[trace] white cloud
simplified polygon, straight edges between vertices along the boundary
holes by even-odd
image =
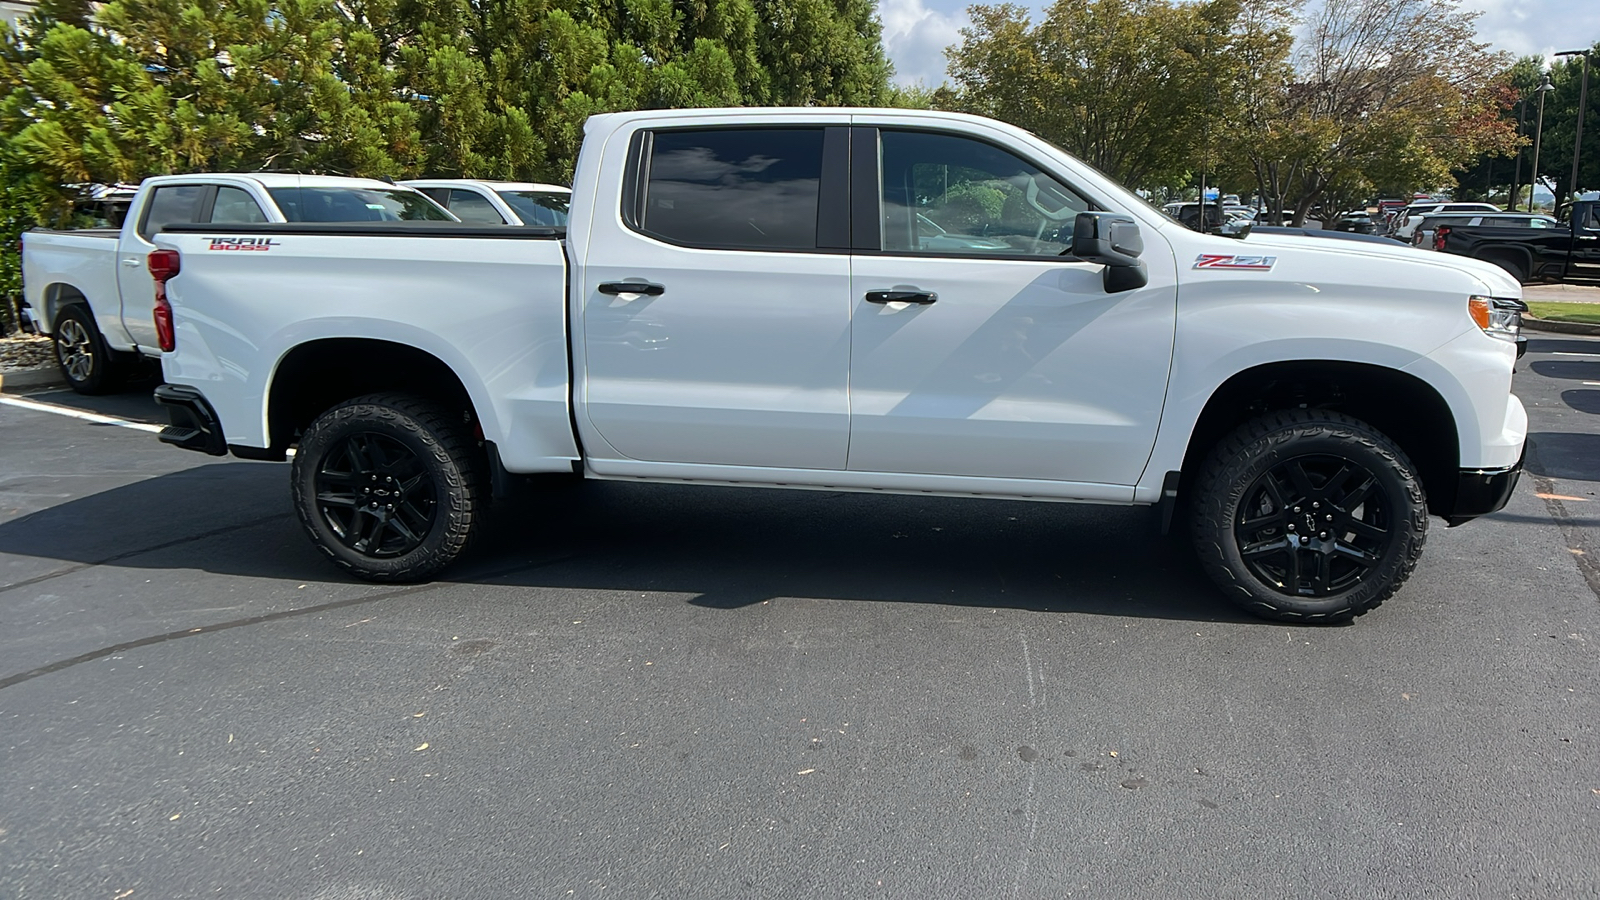
[[[1578,49],[1600,42],[1600,3],[1595,0],[1462,0],[1462,9],[1482,12],[1478,22],[1479,39],[1490,43],[1494,49],[1516,54],[1548,56],[1555,51]],[[959,29],[971,23],[964,10],[968,0],[880,0],[879,14],[883,24],[885,48],[896,69],[895,81],[902,84],[921,82],[934,87],[946,80],[945,48],[960,41]],[[1024,0],[1023,4],[1039,19],[1048,2]],[[954,7],[948,13],[928,5]]]
[[[1557,51],[1586,48],[1600,41],[1600,4],[1592,0],[1463,0],[1462,9],[1482,12],[1477,24],[1480,40],[1490,43],[1494,49],[1508,51],[1516,55],[1548,55]]]
[[[879,10],[883,26],[885,48],[895,67],[895,82],[908,85],[921,82],[929,86],[936,86],[944,82],[946,77],[945,48],[960,41],[959,29],[970,24],[964,10],[949,13],[927,8],[922,0],[881,0]]]

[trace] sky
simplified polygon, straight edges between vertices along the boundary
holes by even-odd
[[[1600,0],[1462,0],[1461,8],[1483,12],[1478,22],[1479,38],[1514,55],[1547,55],[1556,51],[1578,49],[1600,43]],[[902,84],[922,83],[934,87],[945,80],[944,48],[960,41],[959,29],[967,24],[967,0],[879,0],[879,12],[883,23],[886,48],[896,68],[895,81]],[[1013,0],[1040,11],[1045,3]]]

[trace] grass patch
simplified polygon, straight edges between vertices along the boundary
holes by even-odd
[[[1562,302],[1535,301],[1528,303],[1532,315],[1537,318],[1554,321],[1600,325],[1600,303]]]

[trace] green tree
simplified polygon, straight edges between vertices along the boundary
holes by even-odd
[[[396,175],[414,171],[423,154],[414,110],[397,95],[393,72],[369,58],[377,52],[375,37],[339,15],[329,0],[119,0],[101,5],[90,19],[45,7],[0,47],[0,133],[6,136],[0,150],[15,170],[36,172],[59,185],[135,181],[152,174],[204,170],[267,169]]]
[[[1179,183],[1203,161],[1207,133],[1227,121],[1220,113],[1232,94],[1229,82],[1234,68],[1226,57],[1240,6],[1237,0],[1207,0],[1189,5],[1157,0],[1056,0],[1036,26],[1024,8],[1010,4],[971,7],[972,26],[962,30],[963,43],[948,50],[953,88],[938,95],[937,103],[998,118],[1031,130],[1127,184],[1140,187]]]
[[[1301,14],[1291,8],[1283,14],[1303,25],[1304,35],[1280,76],[1260,76],[1260,113],[1234,132],[1230,154],[1258,171],[1263,195],[1278,197],[1297,223],[1330,194],[1367,196],[1379,185],[1408,184],[1432,188],[1453,185],[1451,170],[1486,152],[1511,152],[1518,142],[1514,126],[1503,117],[1504,96],[1500,77],[1510,61],[1475,39],[1476,14],[1461,11],[1457,0],[1323,0]]]
[[[1555,192],[1557,207],[1564,207],[1570,196],[1573,154],[1582,74],[1582,58],[1571,57],[1559,60],[1549,69],[1554,89],[1547,95],[1539,174],[1545,179],[1545,184]],[[1578,189],[1580,193],[1600,189],[1600,43],[1592,48],[1587,112],[1584,120],[1583,143],[1579,156]]]

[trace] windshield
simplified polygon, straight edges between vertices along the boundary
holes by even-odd
[[[388,189],[341,187],[288,187],[269,189],[269,193],[288,222],[333,223],[385,221],[456,221],[451,215],[421,193],[403,188]]]
[[[564,192],[518,191],[496,191],[513,210],[526,226],[554,226],[565,227],[568,223],[568,213],[570,194]]]

